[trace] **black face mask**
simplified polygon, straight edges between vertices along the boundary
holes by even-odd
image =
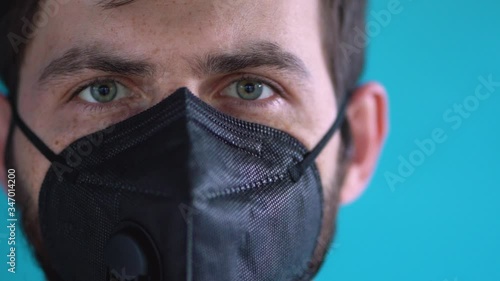
[[[43,239],[48,254],[54,268],[62,280],[70,281],[131,280],[172,281],[274,281],[308,280],[312,278],[309,268],[321,229],[323,204],[321,181],[314,160],[343,121],[347,100],[342,103],[337,120],[317,146],[310,152],[297,140],[284,132],[261,125],[242,121],[217,111],[190,93],[186,88],[182,88],[151,108],[115,125],[75,141],[59,154],[55,154],[29,129],[15,111],[14,121],[28,138],[51,163],[42,185],[39,198],[39,214]]]

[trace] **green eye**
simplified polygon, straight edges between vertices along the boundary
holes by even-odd
[[[115,81],[111,80],[110,81],[96,82],[89,86],[79,93],[79,97],[84,100],[91,103],[106,103],[120,99],[129,95],[131,91],[121,84]]]
[[[248,100],[255,100],[259,98],[262,95],[264,86],[263,87],[262,83],[254,82],[246,80],[245,80],[238,82],[237,87],[238,96],[243,99]]]
[[[263,99],[271,97],[274,93],[271,87],[259,81],[251,79],[245,79],[232,83],[230,86],[223,90],[222,95],[229,96],[249,101]]]
[[[116,97],[117,93],[117,86],[115,82],[106,82],[108,83],[103,83],[92,85],[90,89],[92,97],[98,102],[103,103],[109,102],[113,100]]]

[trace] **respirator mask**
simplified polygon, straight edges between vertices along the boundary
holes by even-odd
[[[296,139],[285,132],[262,125],[243,121],[220,112],[195,96],[186,88],[180,88],[153,107],[107,128],[76,140],[57,155],[33,133],[14,109],[14,121],[30,141],[51,163],[43,181],[39,196],[39,215],[42,238],[53,267],[62,280],[69,281],[147,281],[288,281],[309,280],[313,277],[308,267],[318,243],[323,218],[323,191],[315,159],[343,122],[348,99],[341,103],[335,122],[317,145],[310,151]]]

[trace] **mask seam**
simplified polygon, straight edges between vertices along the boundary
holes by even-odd
[[[255,181],[251,183],[245,184],[241,186],[227,188],[221,191],[213,192],[208,192],[200,194],[201,197],[207,200],[213,200],[222,197],[237,194],[244,192],[262,187],[285,179],[288,174],[287,172],[279,173],[279,174]]]

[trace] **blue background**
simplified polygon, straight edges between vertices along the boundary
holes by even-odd
[[[364,80],[378,80],[385,84],[389,92],[391,107],[391,132],[377,172],[365,195],[353,204],[341,208],[338,224],[338,233],[327,260],[316,281],[340,280],[345,281],[500,281],[500,188],[494,171],[500,171],[499,157],[500,151],[496,146],[500,141],[499,119],[495,114],[500,107],[500,87],[480,104],[456,130],[442,117],[445,112],[474,94],[479,82],[478,77],[492,75],[494,81],[500,81],[500,34],[499,1],[401,0],[402,13],[394,14],[386,26],[372,32],[370,36],[367,65]],[[446,141],[435,148],[410,175],[392,186],[385,178],[386,173],[398,174],[401,157],[407,159],[419,149],[415,141],[430,138],[435,128],[441,128],[447,136]],[[42,280],[42,275],[36,268],[27,248],[18,246],[17,275],[6,274],[6,227],[0,227],[0,270],[0,280]],[[373,0],[368,13],[387,10],[388,0]],[[7,205],[0,203],[0,221],[6,222]],[[373,15],[369,16],[369,21],[377,22]],[[0,202],[7,201],[2,193]]]

